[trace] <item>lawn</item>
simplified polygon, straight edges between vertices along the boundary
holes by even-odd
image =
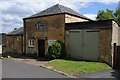
[[[46,64],[44,65],[47,67],[52,67],[54,69],[65,72],[66,73],[73,75],[76,75],[85,73],[94,72],[98,71],[111,69],[112,68],[108,65],[104,63],[96,62],[81,61],[77,61],[67,60],[60,59],[56,59],[51,61],[50,61]]]

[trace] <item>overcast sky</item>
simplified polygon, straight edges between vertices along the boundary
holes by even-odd
[[[1,25],[0,30],[3,30],[1,31],[0,32],[4,32],[5,33],[9,32],[15,28],[17,28],[23,26],[22,18],[24,18],[41,11],[56,4],[60,4],[68,7],[71,8],[79,13],[84,15],[94,20],[95,20],[95,18],[97,14],[98,10],[107,10],[105,9],[115,10],[117,8],[118,4],[118,1],[120,0],[113,0],[115,2],[110,2],[111,0],[106,0],[106,2],[103,1],[105,0],[101,0],[101,2],[94,2],[98,0],[93,1],[95,0],[93,0],[91,3],[91,0],[89,0],[89,3],[88,0],[86,0],[86,3],[85,0],[73,0],[75,1],[67,0],[43,0],[45,1],[41,0],[29,0],[29,3],[28,0],[19,0],[21,1],[13,0],[0,0],[0,19],[1,19],[0,21]],[[49,2],[50,1],[52,2]]]

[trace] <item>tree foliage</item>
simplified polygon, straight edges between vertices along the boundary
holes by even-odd
[[[114,19],[120,26],[120,8],[118,8],[114,11],[107,9],[105,10],[107,11],[101,10],[99,10],[96,18],[98,20],[105,20]]]
[[[99,20],[104,20],[113,19],[112,14],[113,11],[112,11],[108,9],[105,10],[107,11],[102,10],[100,11],[99,9],[96,19]]]
[[[114,14],[113,15],[114,20],[120,25],[120,8],[117,8]]]

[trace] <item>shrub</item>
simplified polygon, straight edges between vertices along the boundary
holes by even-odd
[[[10,54],[8,53],[4,53],[3,52],[2,57],[6,57]]]
[[[12,52],[5,52],[7,53],[3,53],[2,56],[2,57],[6,57],[10,56],[13,57],[18,58],[24,55]]]
[[[35,53],[28,52],[30,53],[26,53],[26,56],[32,58],[37,58],[37,53],[33,52]]]
[[[53,59],[60,58],[62,58],[64,53],[64,48],[62,42],[58,41],[57,41],[53,43],[48,47],[48,49],[49,57]]]

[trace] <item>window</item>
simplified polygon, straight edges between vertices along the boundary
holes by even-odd
[[[29,42],[29,47],[34,47],[34,39],[30,39]]]
[[[39,21],[41,22],[38,22],[36,27],[38,31],[39,30],[46,30],[46,27],[44,22],[43,21]]]

